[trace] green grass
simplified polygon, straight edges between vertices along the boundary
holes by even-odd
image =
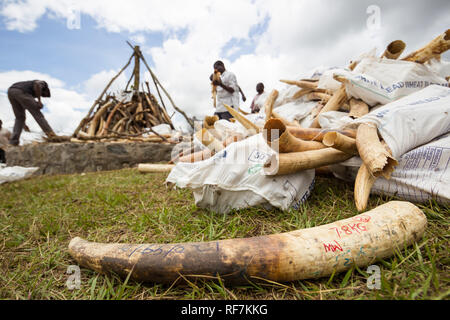
[[[287,283],[263,282],[234,287],[202,279],[182,285],[143,284],[109,275],[102,275],[85,268],[81,268],[81,289],[69,290],[65,283],[69,276],[66,272],[69,265],[77,264],[66,251],[71,237],[79,236],[91,241],[106,242],[161,243],[214,240],[272,234],[321,225],[352,216],[357,213],[353,201],[352,185],[333,178],[318,177],[312,196],[301,209],[284,211],[253,208],[237,211],[224,215],[197,208],[190,190],[183,189],[169,190],[164,184],[166,174],[153,174],[143,175],[132,169],[126,169],[121,171],[60,176],[44,176],[0,186],[0,298],[5,299],[446,299],[450,296],[449,207],[430,202],[421,206],[428,219],[428,226],[423,238],[415,245],[397,252],[394,256],[377,262],[381,269],[382,285],[380,290],[368,290],[366,268],[353,268],[346,272],[319,279],[298,281]],[[369,209],[384,203],[393,198],[373,196],[370,200]]]

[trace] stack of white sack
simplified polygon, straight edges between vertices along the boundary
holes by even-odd
[[[38,167],[33,167],[27,168],[18,166],[8,167],[4,164],[0,164],[0,184],[6,183],[7,182],[11,182],[27,178],[29,177],[39,169]]]
[[[450,202],[450,140],[449,136],[450,128],[450,89],[439,85],[433,85],[381,107],[358,119],[353,121],[353,125],[364,123],[371,123],[376,125],[380,136],[387,144],[393,155],[399,162],[390,180],[378,178],[373,189],[373,193],[382,193],[398,196],[404,199],[415,201],[425,201],[433,198],[440,202],[445,203]],[[337,177],[346,179],[355,177],[361,162],[359,158],[353,158],[341,164],[332,166],[332,170]]]
[[[209,159],[193,163],[185,163],[179,162],[171,171],[166,181],[182,188],[191,188],[194,194],[195,202],[198,207],[207,208],[220,213],[226,213],[233,209],[238,209],[257,206],[262,206],[266,208],[274,207],[285,210],[291,207],[296,208],[308,198],[314,185],[315,171],[310,170],[294,174],[276,177],[268,177],[263,174],[263,165],[274,152],[267,144],[261,134],[257,134],[242,141],[234,143],[229,146]]]

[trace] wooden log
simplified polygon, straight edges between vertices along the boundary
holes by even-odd
[[[406,44],[401,40],[397,40],[392,42],[387,46],[386,51],[382,54],[381,58],[395,59],[393,60],[398,59],[403,52],[406,47]]]
[[[105,125],[100,135],[104,135],[107,133],[107,129],[108,129],[114,116],[115,115],[117,110],[122,106],[122,101],[118,103],[117,103],[113,109],[108,116],[107,120],[106,121]]]
[[[219,240],[214,241],[166,244],[158,243],[146,244],[94,243],[76,237],[71,240],[68,247],[69,253],[79,266],[88,268],[100,273],[114,274],[140,282],[175,284],[179,278],[186,279],[204,277],[208,279],[220,279],[220,283],[227,285],[239,285],[251,282],[286,282],[314,278],[327,277],[348,270],[354,265],[362,268],[380,259],[391,257],[395,252],[419,241],[425,232],[427,220],[423,212],[411,202],[391,201],[363,214],[312,228],[296,230],[291,232],[246,238]]]
[[[289,174],[330,165],[342,162],[352,157],[353,156],[333,148],[327,148],[323,149],[300,152],[282,153],[272,155],[272,156],[264,166],[264,173],[269,176]]]
[[[292,135],[287,129],[287,128],[280,119],[271,119],[267,121],[264,127],[263,135],[267,143],[271,148],[277,152],[284,153],[295,152],[299,152],[311,150],[316,150],[326,148],[322,143],[314,141],[308,141],[297,138]]]
[[[442,34],[441,34],[425,46],[417,51],[413,52],[401,60],[408,61],[412,61],[418,63],[424,63],[430,60],[438,55],[440,55],[450,49],[450,29],[448,29]]]

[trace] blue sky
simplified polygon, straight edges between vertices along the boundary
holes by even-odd
[[[347,65],[349,61],[374,48],[380,53],[391,40],[402,39],[407,43],[406,53],[419,48],[450,27],[450,2],[443,0],[426,1],[350,0],[341,1],[323,0],[312,1],[308,0],[189,0],[130,0],[126,2],[115,0],[0,0],[0,117],[11,123],[14,118],[4,93],[13,82],[38,77],[48,79],[55,94],[46,103],[46,116],[52,126],[68,130],[76,126],[107,83],[126,62],[132,53],[125,40],[139,44],[148,62],[177,105],[191,115],[199,118],[213,113],[209,78],[214,61],[223,59],[227,68],[235,74],[248,99],[240,106],[247,111],[254,95],[256,82],[264,82],[267,90],[284,88],[279,79],[299,78],[318,67]],[[374,4],[380,8],[381,19],[380,28],[373,32],[369,30],[366,22],[370,17],[366,10]],[[82,29],[68,29],[67,22],[74,10],[80,13]],[[127,73],[116,81],[116,89],[125,86],[131,71],[132,64]]]

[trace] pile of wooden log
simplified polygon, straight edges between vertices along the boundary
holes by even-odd
[[[85,118],[79,124],[73,135],[73,141],[83,140],[102,141],[110,139],[114,140],[121,139],[127,139],[137,141],[145,141],[154,140],[155,142],[164,141],[168,142],[167,135],[160,135],[151,128],[163,124],[168,124],[172,130],[174,127],[171,118],[175,112],[169,117],[161,92],[162,91],[170,101],[174,110],[182,114],[190,125],[193,126],[193,121],[180,109],[175,105],[172,99],[148,65],[138,46],[133,47],[128,43],[133,50],[133,53],[125,66],[121,69],[117,75],[112,78],[98,98],[95,101]],[[119,95],[115,95],[107,92],[112,84],[123,72],[130,64],[134,58],[134,70],[123,92]],[[153,81],[155,94],[157,93],[158,98],[151,93],[149,82],[145,81],[145,86],[140,80],[140,60],[144,63],[148,70]],[[128,88],[133,79],[134,80],[132,88],[129,91]]]
[[[129,102],[125,102],[112,95],[107,95],[105,99],[99,102],[96,112],[85,122],[78,134],[82,138],[104,138],[114,136],[130,137],[134,136],[136,137],[150,132],[152,127],[162,124],[167,124],[174,129],[171,119],[164,107],[161,107],[156,98],[151,94],[147,81],[147,91],[140,91],[135,93]]]

